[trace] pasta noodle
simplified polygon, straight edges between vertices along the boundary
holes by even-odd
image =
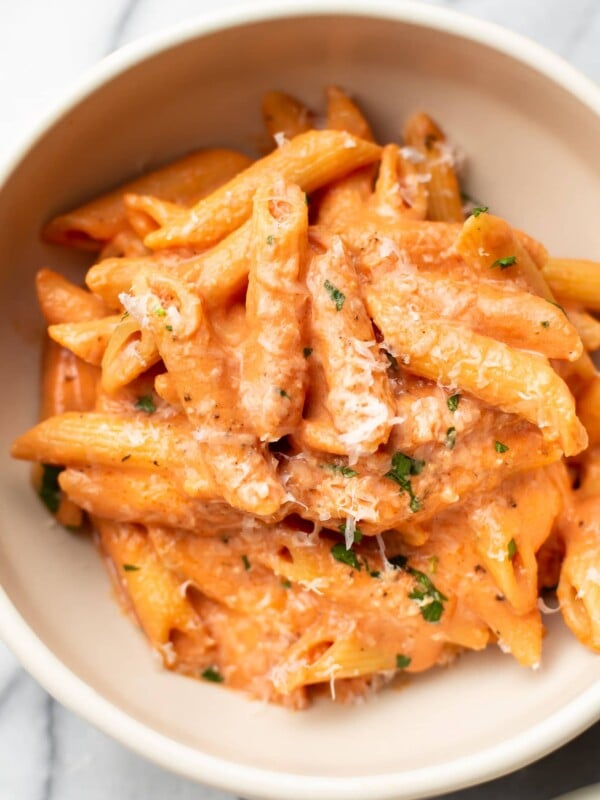
[[[82,287],[45,268],[37,274],[37,293],[48,328],[43,365],[41,420],[13,443],[12,456],[35,462],[34,484],[59,524],[79,529],[88,515],[119,596],[167,667],[298,710],[325,686],[335,700],[353,699],[384,685],[400,673],[418,673],[493,644],[528,668],[540,664],[544,631],[538,593],[555,585],[564,620],[581,642],[600,653],[600,380],[589,354],[600,345],[600,263],[550,257],[542,245],[484,207],[463,210],[456,154],[439,125],[422,112],[407,120],[404,141],[379,145],[359,105],[337,86],[328,88],[324,129],[315,129],[317,116],[298,99],[274,90],[265,96],[262,111],[272,151],[255,161],[229,150],[203,150],[145,175],[47,223],[46,240],[96,251]]]

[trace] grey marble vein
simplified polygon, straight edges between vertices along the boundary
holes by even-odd
[[[589,0],[578,16],[577,23],[572,30],[563,50],[563,54],[567,59],[576,51],[577,47],[588,31],[593,24],[595,18],[600,17],[600,5],[597,0]],[[600,49],[600,39],[595,42],[599,51]]]
[[[45,778],[42,790],[42,800],[51,800],[53,793],[55,768],[56,766],[56,741],[55,722],[56,704],[52,697],[47,694],[45,706],[45,723],[46,721],[45,735],[47,746],[46,771]]]
[[[127,28],[137,9],[144,0],[127,0],[111,31],[107,46],[106,52],[110,53],[121,45],[123,40],[123,36]]]
[[[9,680],[5,683],[0,691],[0,714],[2,710],[2,707],[13,695],[19,684],[25,677],[24,671],[17,667],[9,679]]]

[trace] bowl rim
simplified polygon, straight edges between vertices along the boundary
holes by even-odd
[[[370,776],[322,777],[271,771],[212,756],[161,734],[130,716],[71,671],[32,630],[0,586],[0,635],[27,671],[59,702],[129,749],[179,775],[229,791],[274,800],[302,800],[311,796],[326,800],[387,800],[391,797],[418,798],[461,788],[500,776],[536,760],[576,736],[600,718],[600,680],[548,718],[508,740],[478,753],[432,767]],[[252,7],[236,6],[205,14],[141,38],[112,53],[87,70],[62,96],[57,97],[23,141],[10,149],[0,166],[0,193],[13,172],[48,131],[84,99],[120,74],[149,58],[187,42],[218,31],[257,22],[307,16],[360,16],[417,25],[474,41],[526,65],[556,83],[600,117],[600,88],[560,57],[530,39],[498,25],[447,8],[422,4],[414,0],[258,0]]]

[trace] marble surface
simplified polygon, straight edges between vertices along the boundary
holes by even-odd
[[[21,669],[12,654],[0,642],[0,800],[165,800],[232,800],[230,795],[197,785],[163,771],[132,754],[57,704]],[[45,108],[88,67],[118,47],[148,33],[195,16],[213,5],[205,0],[44,0],[0,0],[0,99],[0,145],[2,157],[12,150]],[[600,80],[600,0],[432,0],[436,5],[444,5],[499,23],[527,35],[550,48],[594,79]],[[564,748],[527,768],[489,784],[444,796],[449,800],[547,800],[565,792],[600,780],[600,723]],[[233,5],[232,0],[220,0],[220,6]],[[238,0],[238,5],[251,5],[252,0]]]

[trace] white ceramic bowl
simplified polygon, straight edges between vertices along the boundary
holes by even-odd
[[[493,26],[433,7],[378,0],[328,3],[287,3],[218,14],[123,49],[94,68],[48,119],[6,169],[0,197],[0,350],[5,384],[0,425],[1,514],[0,519],[0,632],[28,670],[61,702],[137,752],[180,774],[254,798],[341,800],[422,797],[490,778],[541,756],[580,732],[600,716],[600,660],[577,644],[558,618],[551,618],[540,671],[526,671],[495,650],[462,658],[456,666],[415,678],[404,692],[388,691],[362,706],[341,708],[325,702],[302,714],[261,707],[238,694],[159,670],[142,638],[116,608],[101,564],[89,542],[52,526],[28,485],[28,468],[7,458],[10,440],[35,420],[40,322],[34,298],[33,273],[41,264],[71,270],[84,263],[80,255],[41,245],[37,235],[46,218],[145,168],[202,145],[250,146],[260,128],[259,101],[266,88],[284,88],[317,105],[324,85],[335,81],[356,93],[383,139],[395,137],[408,112],[423,107],[436,117],[470,157],[469,190],[499,212],[546,242],[556,254],[598,255],[597,212],[600,206],[598,90],[565,63],[523,38]]]

